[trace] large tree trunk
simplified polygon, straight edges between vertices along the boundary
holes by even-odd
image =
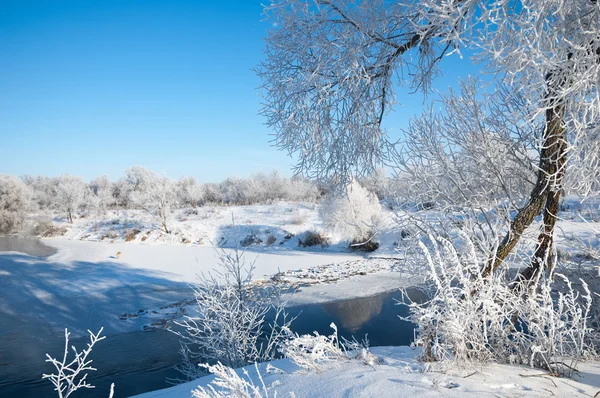
[[[499,267],[519,241],[523,233],[533,222],[538,215],[543,211],[543,229],[538,239],[538,245],[531,263],[518,277],[517,281],[533,281],[537,280],[543,268],[552,269],[552,257],[554,232],[558,212],[565,166],[567,145],[564,118],[564,104],[554,102],[545,113],[546,125],[544,130],[542,148],[540,154],[539,169],[536,184],[526,205],[520,209],[512,222],[506,235],[499,246],[494,257],[488,263],[483,271],[484,275],[489,275]]]

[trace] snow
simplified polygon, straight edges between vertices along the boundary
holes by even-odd
[[[288,359],[274,361],[269,364],[283,372],[267,372],[268,364],[260,364],[259,369],[271,396],[276,392],[278,397],[289,397],[292,392],[298,397],[352,397],[356,396],[369,397],[436,397],[495,396],[502,397],[535,396],[582,397],[594,396],[600,389],[600,363],[582,363],[578,374],[573,379],[552,377],[539,370],[525,367],[493,364],[481,366],[454,367],[444,363],[440,369],[427,371],[424,364],[417,360],[419,349],[403,347],[375,347],[370,350],[378,357],[380,364],[365,365],[361,361],[351,360],[339,363],[322,364],[320,372],[310,372],[302,371]],[[189,397],[193,389],[200,385],[207,386],[215,376],[207,376],[197,380],[165,389],[138,395],[137,398],[166,398]],[[246,369],[255,384],[259,383],[254,366],[247,366]],[[242,371],[238,369],[238,374],[242,377]]]
[[[296,240],[309,230],[324,231],[315,204],[276,203],[272,205],[264,205],[199,208],[197,214],[186,216],[179,210],[171,221],[172,234],[164,234],[150,216],[140,210],[110,215],[99,223],[84,217],[76,219],[73,225],[57,222],[68,230],[64,236],[42,239],[45,243],[58,249],[57,253],[47,258],[36,258],[17,253],[0,253],[0,335],[12,344],[25,347],[31,339],[60,335],[66,326],[76,336],[85,335],[87,328],[94,331],[103,326],[108,336],[120,333],[165,327],[167,322],[183,315],[189,310],[191,294],[188,285],[198,274],[215,268],[218,255],[211,242],[228,251],[234,242],[252,235],[259,238],[246,248],[246,261],[256,260],[255,283],[275,283],[294,288],[295,292],[284,296],[289,306],[329,302],[375,295],[420,283],[425,276],[417,270],[410,270],[393,250],[399,238],[393,228],[391,212],[386,211],[380,238],[381,248],[372,254],[348,252],[345,239],[334,235],[330,247],[300,248]],[[379,347],[372,350],[384,360],[381,365],[365,366],[355,361],[326,365],[321,373],[301,373],[287,360],[275,361],[273,365],[286,371],[283,375],[266,374],[265,379],[281,397],[293,390],[297,396],[390,396],[391,390],[398,396],[462,396],[487,394],[491,396],[593,396],[600,388],[600,364],[580,364],[580,374],[573,380],[541,376],[541,371],[527,368],[496,365],[452,370],[450,363],[445,371],[425,372],[422,364],[415,359],[416,351],[406,347]],[[565,236],[558,239],[557,246],[575,255],[576,250],[567,247],[571,234],[597,245],[599,223],[583,223],[574,215],[558,223]],[[168,389],[142,395],[146,397],[188,396],[195,386],[211,382],[209,377]],[[133,240],[126,242],[127,233],[133,229],[140,229]],[[275,236],[275,242],[267,244],[269,235]]]

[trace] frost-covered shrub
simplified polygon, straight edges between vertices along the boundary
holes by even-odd
[[[588,319],[592,298],[586,282],[581,280],[584,294],[580,296],[565,276],[555,273],[555,277],[565,282],[564,290],[552,293],[552,280],[540,279],[537,289],[511,284],[503,269],[488,276],[483,276],[481,270],[485,261],[478,258],[471,240],[464,235],[465,250],[460,252],[448,241],[442,238],[431,238],[433,249],[428,248],[421,242],[429,268],[429,273],[434,285],[434,294],[432,299],[424,303],[409,303],[411,314],[409,319],[417,325],[420,343],[424,345],[424,359],[437,361],[451,359],[461,362],[470,361],[526,364],[562,374],[577,361],[596,354],[590,339],[592,330],[588,324]]]
[[[55,199],[56,207],[65,213],[68,222],[72,223],[74,216],[84,203],[87,188],[83,179],[79,177],[73,176],[68,174],[64,174],[57,178],[56,189],[56,195]]]
[[[215,375],[215,379],[206,387],[199,386],[198,388],[192,391],[192,396],[196,398],[268,398],[270,395],[261,375],[257,364],[255,364],[256,371],[260,384],[256,385],[246,369],[241,369],[245,377],[241,377],[235,370],[230,367],[225,366],[219,362],[215,365],[203,365],[210,373]],[[277,393],[272,396],[276,397]]]
[[[23,182],[15,177],[8,175],[0,175],[0,234],[15,232],[21,229],[27,212],[30,207],[32,192]]]
[[[320,371],[319,365],[328,362],[336,362],[349,359],[345,347],[339,342],[337,327],[333,322],[329,325],[333,330],[332,334],[328,336],[323,336],[316,332],[312,335],[307,334],[302,336],[294,335],[289,339],[283,342],[280,349],[282,354],[287,358],[291,359],[294,363],[304,369]]]
[[[88,330],[90,337],[90,343],[87,344],[87,348],[82,351],[78,351],[74,346],[71,347],[73,352],[73,359],[69,359],[69,339],[70,333],[65,328],[65,345],[62,360],[57,359],[47,354],[47,361],[55,367],[57,373],[47,374],[43,374],[42,379],[48,379],[54,386],[59,398],[66,398],[78,390],[95,388],[87,380],[87,372],[97,370],[91,366],[92,362],[88,357],[96,343],[104,339],[105,336],[100,337],[103,327],[95,334]],[[108,398],[112,398],[114,394],[114,383],[112,383]]]
[[[276,356],[278,347],[289,335],[284,331],[291,323],[284,310],[283,304],[278,302],[280,293],[277,288],[259,289],[251,284],[254,262],[246,265],[243,253],[237,247],[232,251],[220,251],[219,268],[213,274],[203,275],[193,286],[196,303],[196,316],[187,316],[181,321],[175,322],[184,330],[174,332],[181,338],[183,362],[178,368],[189,380],[200,377],[202,369],[198,367],[199,362],[218,361],[226,366],[236,368],[252,363],[273,360]],[[271,322],[267,322],[269,314],[273,314]]]
[[[379,363],[379,359],[371,353],[368,340],[361,342],[354,340],[349,340],[342,338],[342,342],[338,337],[338,329],[334,322],[329,325],[333,330],[332,334],[328,336],[324,336],[315,331],[312,335],[298,335],[290,332],[290,338],[282,343],[280,350],[285,357],[290,359],[298,366],[306,370],[311,370],[320,371],[320,365],[329,362],[338,362],[350,360],[358,360],[366,365],[373,365]]]
[[[48,237],[61,236],[68,232],[66,228],[58,227],[53,223],[51,218],[47,216],[38,216],[28,220],[26,230],[27,235],[39,237]]]
[[[340,234],[343,238],[360,242],[367,242],[371,240],[378,228],[381,221],[381,215],[382,209],[376,196],[361,186],[357,181],[353,181],[350,185],[347,186],[343,195],[330,195],[321,205],[319,211],[321,217],[327,228]]]

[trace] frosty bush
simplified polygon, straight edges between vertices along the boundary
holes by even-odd
[[[30,205],[32,193],[30,189],[20,180],[15,177],[7,175],[0,175],[0,235],[17,231],[22,228],[25,217]]]
[[[321,205],[319,213],[327,228],[339,233],[344,238],[356,241],[360,244],[370,241],[379,227],[381,214],[381,207],[375,194],[369,192],[360,185],[356,180],[345,188],[345,194],[340,196],[330,195]]]
[[[226,366],[235,368],[259,361],[267,361],[276,358],[278,346],[288,337],[285,331],[291,323],[284,310],[283,304],[279,302],[279,292],[276,288],[268,289],[259,289],[250,285],[254,268],[254,261],[246,266],[243,252],[236,247],[231,253],[221,249],[219,259],[220,269],[209,275],[203,275],[193,286],[196,303],[197,316],[186,316],[183,321],[175,322],[184,330],[175,332],[182,340],[183,363],[178,369],[190,380],[202,375],[198,363],[208,361],[218,361]],[[267,317],[269,313],[273,313],[273,320],[268,324]]]
[[[340,342],[338,337],[336,324],[332,323],[330,325],[334,332],[329,336],[323,336],[316,332],[312,335],[304,335],[300,336],[296,335],[282,343],[280,351],[285,357],[290,359],[297,365],[304,369],[320,371],[319,365],[326,362],[336,362],[349,359],[344,347]]]
[[[508,284],[504,268],[488,276],[481,275],[485,260],[479,259],[471,240],[464,234],[465,250],[460,253],[447,239],[431,237],[432,250],[421,243],[429,268],[429,274],[434,284],[434,294],[432,299],[424,304],[410,303],[411,314],[409,320],[417,324],[419,338],[425,347],[423,359],[436,361],[451,359],[461,362],[468,361],[495,361],[503,363],[515,363],[538,367],[560,374],[566,373],[577,361],[595,354],[591,340],[591,329],[588,324],[588,319],[592,298],[586,282],[581,280],[585,294],[580,297],[566,277],[560,274],[554,275],[565,282],[565,288],[554,296],[551,293],[552,279],[543,279],[538,282],[539,289],[515,283]]]
[[[59,360],[46,354],[47,358],[46,362],[51,363],[55,368],[57,373],[47,374],[43,374],[42,379],[48,379],[54,386],[59,398],[67,398],[73,393],[80,389],[89,389],[96,388],[87,381],[87,372],[97,370],[91,366],[92,360],[88,358],[95,344],[105,338],[104,336],[100,337],[103,329],[102,328],[95,334],[88,330],[90,337],[90,343],[87,344],[87,348],[82,351],[78,351],[73,345],[72,347],[74,358],[69,360],[69,338],[70,334],[65,328],[65,345],[62,360]],[[114,385],[112,383],[109,398],[112,398],[114,394]]]
[[[192,397],[198,398],[268,398],[270,395],[262,377],[256,364],[255,365],[256,372],[260,382],[258,386],[255,384],[246,369],[241,369],[245,377],[240,377],[237,372],[233,369],[224,365],[219,362],[215,366],[203,365],[210,373],[215,375],[215,379],[206,387],[199,386],[198,388],[192,391]],[[277,396],[276,392],[273,396]]]

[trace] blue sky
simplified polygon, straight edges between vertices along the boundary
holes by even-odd
[[[26,174],[59,175],[66,172],[89,179],[105,174],[116,180],[126,167],[142,165],[176,178],[186,175],[196,176],[200,181],[219,181],[228,176],[247,176],[254,172],[276,169],[289,176],[292,160],[269,145],[270,132],[257,113],[260,107],[259,80],[251,70],[262,60],[263,39],[269,26],[263,19],[261,0],[186,0],[182,1],[130,0],[2,0],[0,10],[0,173],[19,175]],[[386,122],[393,136],[422,105],[423,97],[401,91],[399,100],[405,106],[396,109]],[[474,70],[471,62],[454,57],[445,61],[445,77],[436,81],[436,87],[442,89]]]

